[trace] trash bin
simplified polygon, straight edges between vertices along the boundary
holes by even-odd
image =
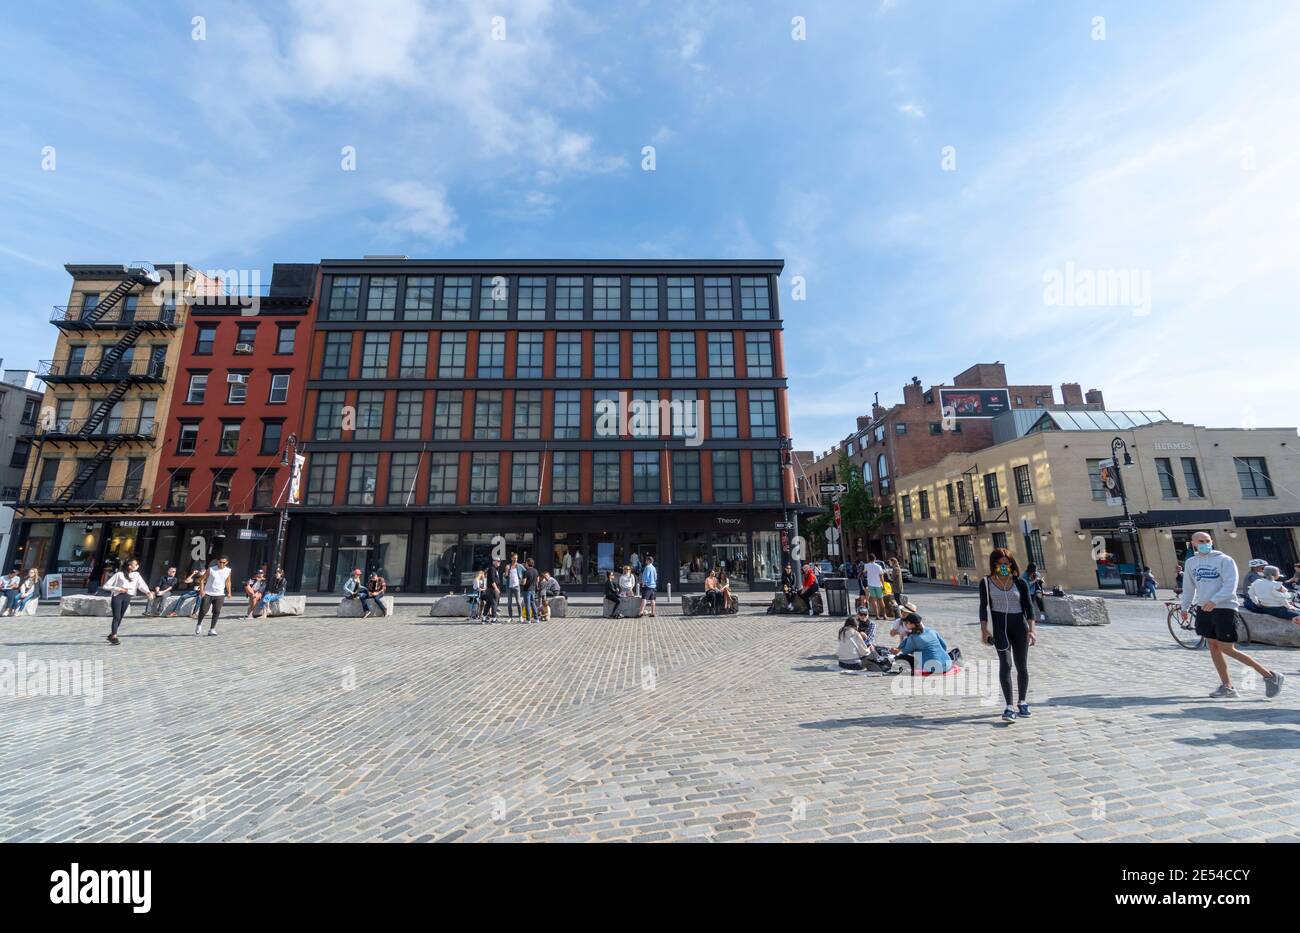
[[[1142,596],[1142,575],[1135,573],[1120,573],[1121,581],[1125,595],[1134,596]]]
[[[826,604],[826,613],[831,616],[845,616],[848,612],[846,577],[826,577],[820,582]]]

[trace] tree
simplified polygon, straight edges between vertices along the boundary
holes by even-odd
[[[844,536],[846,543],[851,534],[860,531],[868,535],[892,518],[892,509],[887,505],[878,505],[873,498],[871,491],[863,482],[861,472],[853,467],[846,453],[841,449],[838,460],[837,471],[840,482],[848,486],[848,491],[840,496],[841,519],[845,530]]]

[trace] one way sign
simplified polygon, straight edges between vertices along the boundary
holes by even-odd
[[[831,495],[847,493],[849,487],[845,484],[819,484],[819,492],[823,495]]]

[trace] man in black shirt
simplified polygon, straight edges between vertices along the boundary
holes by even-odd
[[[525,623],[539,621],[537,609],[536,588],[539,575],[533,559],[529,558],[526,563],[523,573],[523,579],[522,583],[523,589],[522,597],[523,601],[523,619]]]
[[[175,588],[177,581],[177,568],[169,566],[164,575],[160,577],[152,592],[144,614],[149,615],[160,615],[166,598]]]
[[[482,617],[486,620],[497,622],[497,603],[502,589],[503,581],[499,560],[493,559],[487,571],[486,586],[483,595]]]

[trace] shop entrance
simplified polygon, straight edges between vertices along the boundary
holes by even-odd
[[[1247,529],[1250,557],[1262,559],[1283,571],[1283,577],[1289,577],[1296,561],[1296,554],[1291,530],[1284,528]]]

